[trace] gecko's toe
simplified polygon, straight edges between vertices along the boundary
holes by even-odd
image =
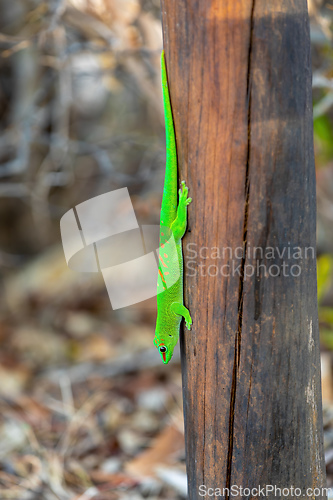
[[[191,329],[192,323],[193,323],[191,318],[190,317],[189,321],[185,321],[186,328],[190,331]]]

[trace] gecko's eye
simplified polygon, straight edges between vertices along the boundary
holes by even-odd
[[[159,352],[162,353],[162,354],[167,352],[167,350],[166,346],[163,345],[159,347]]]

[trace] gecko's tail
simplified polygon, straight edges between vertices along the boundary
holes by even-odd
[[[173,117],[170,99],[168,83],[164,49],[161,55],[161,63],[162,85],[165,118],[166,140],[166,165],[164,186],[161,213],[161,219],[165,225],[170,226],[173,221],[175,220],[177,211],[177,182],[178,178],[177,163],[177,155],[175,134]]]

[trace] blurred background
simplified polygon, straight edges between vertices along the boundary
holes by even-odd
[[[178,347],[171,365],[165,367],[152,343],[156,316],[155,299],[124,309],[112,311],[101,274],[75,273],[67,267],[62,248],[59,223],[61,216],[79,203],[114,189],[128,187],[139,224],[158,224],[165,163],[164,121],[160,85],[159,60],[162,43],[159,0],[0,0],[0,274],[0,499],[63,500],[186,499],[186,483],[179,352]],[[333,48],[333,3],[321,0],[310,0],[313,69],[314,129],[317,179],[318,233],[318,292],[321,336],[325,447],[329,487],[333,485]]]

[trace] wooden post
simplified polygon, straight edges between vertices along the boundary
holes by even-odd
[[[167,68],[176,131],[180,176],[187,181],[193,201],[189,208],[189,231],[184,240],[186,304],[190,309],[194,324],[192,332],[186,332],[181,338],[187,464],[190,500],[201,498],[232,498],[232,493],[222,489],[233,486],[256,488],[265,486],[289,489],[288,499],[294,497],[289,488],[300,488],[307,498],[314,497],[307,489],[325,486],[323,454],[319,343],[317,310],[315,245],[316,229],[315,173],[313,147],[309,24],[306,0],[161,0]],[[266,497],[275,499],[276,494],[270,488]],[[253,494],[240,493],[238,498],[252,498]],[[316,491],[316,498],[325,498],[326,494]]]

